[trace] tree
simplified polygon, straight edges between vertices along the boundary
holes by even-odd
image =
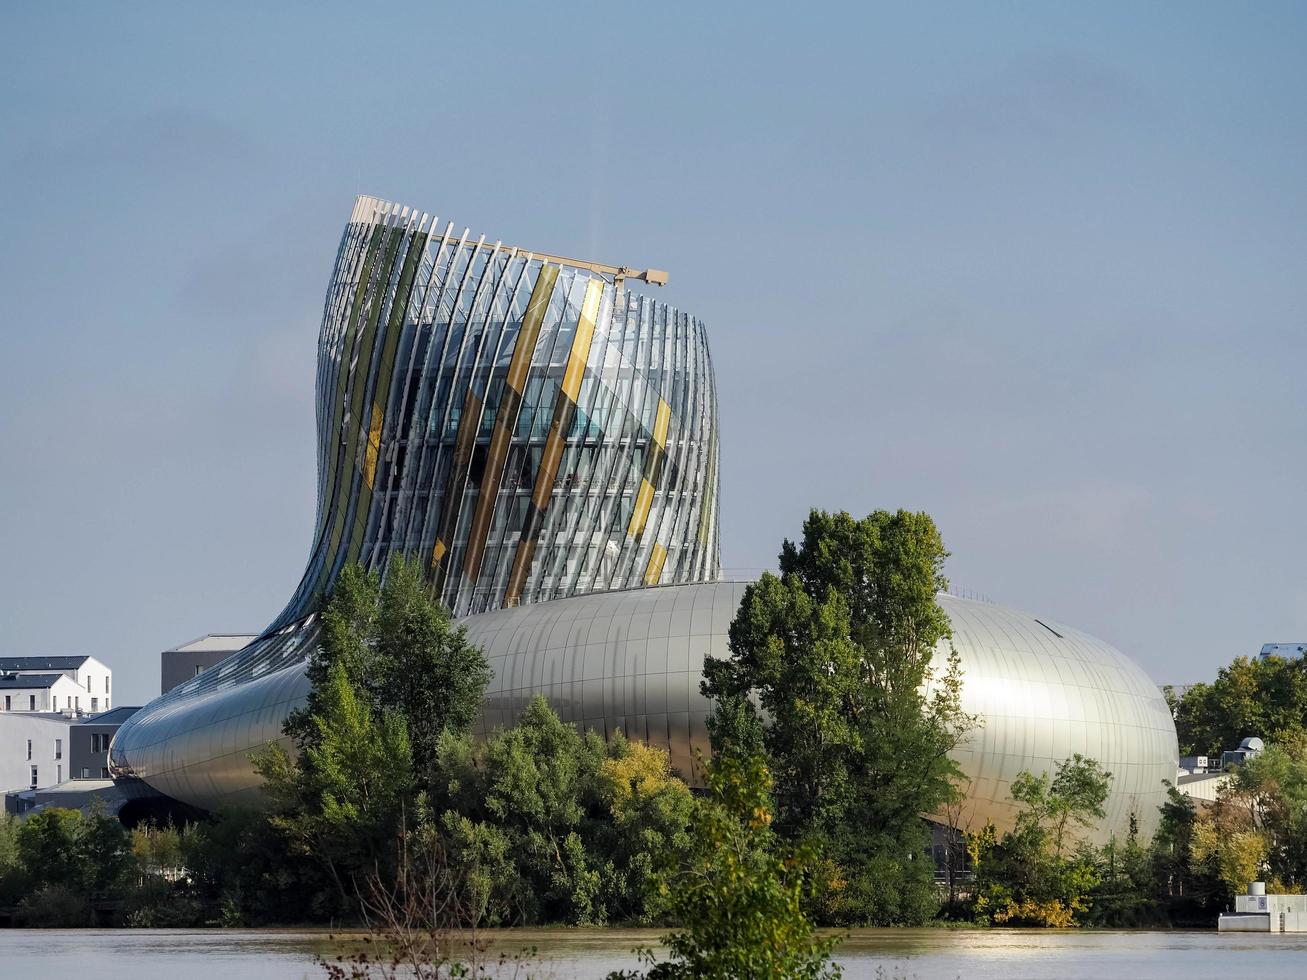
[[[1105,817],[1104,804],[1110,790],[1111,773],[1105,772],[1097,761],[1076,753],[1072,757],[1058,764],[1052,777],[1045,773],[1036,776],[1028,771],[1020,772],[1011,784],[1010,797],[1026,808],[1018,819],[1037,824],[1049,834],[1055,856],[1061,857],[1066,846],[1068,829],[1076,827],[1086,829]]]
[[[1196,684],[1177,700],[1173,692],[1170,699],[1182,754],[1204,754],[1218,757],[1222,750],[1236,747],[1244,737],[1259,736],[1271,741],[1290,742],[1307,733],[1307,660],[1297,659],[1239,657],[1218,672],[1217,679],[1211,683]]]
[[[256,769],[265,781],[265,789],[272,804],[271,822],[304,854],[321,859],[347,899],[357,893],[357,876],[390,856],[413,785],[412,762],[404,720],[397,711],[383,709],[379,717],[349,682],[344,664],[332,664],[325,682],[314,687],[315,709],[308,717],[313,733],[305,738],[296,762],[279,745],[273,745],[255,759]]]
[[[667,751],[619,737],[610,741],[607,758],[601,763],[600,792],[608,806],[610,821],[600,821],[600,844],[611,856],[620,876],[611,890],[611,915],[615,920],[646,923],[666,914],[666,902],[656,885],[659,856],[684,853],[692,844],[690,829],[694,802],[687,784],[672,774]]]
[[[973,912],[979,921],[1013,925],[1071,926],[1089,907],[1089,896],[1101,882],[1097,855],[1085,845],[1072,850],[1071,831],[1076,827],[1087,828],[1104,816],[1103,804],[1109,792],[1111,776],[1095,761],[1077,754],[1058,764],[1052,776],[1021,771],[1012,782],[1010,797],[1021,806],[1013,829],[999,836],[991,823],[968,839],[975,874]]]
[[[254,759],[272,803],[271,826],[282,834],[294,854],[322,862],[347,909],[356,910],[361,876],[395,861],[397,836],[424,814],[426,796],[435,781],[437,756],[442,737],[464,735],[472,726],[491,674],[482,652],[467,642],[465,629],[453,625],[446,610],[432,598],[418,562],[395,554],[390,560],[384,585],[379,575],[355,565],[345,567],[323,609],[321,638],[307,665],[311,688],[304,708],[291,714],[283,730],[295,740],[296,756],[273,744]],[[317,896],[323,912],[332,904]]]
[[[447,731],[458,734],[470,731],[479,713],[492,673],[481,650],[467,642],[466,627],[454,627],[447,610],[432,598],[419,561],[396,556],[390,562],[377,613],[375,647],[379,675],[378,694],[380,705],[397,710],[405,721],[415,764],[422,774],[433,764],[440,738]]]
[[[813,510],[805,523],[801,544],[783,543],[779,577],[767,574],[747,589],[730,631],[730,659],[706,662],[703,692],[717,703],[709,728],[715,754],[763,749],[776,781],[776,829],[788,838],[818,845],[838,865],[842,897],[830,905],[836,919],[884,924],[923,921],[936,905],[927,829],[922,818],[955,798],[959,771],[949,756],[974,722],[960,707],[961,671],[955,652],[937,665],[936,650],[949,642],[950,624],[935,596],[948,585],[941,572],[948,553],[928,514],[877,511],[863,520]]]
[[[652,967],[644,976],[647,980],[769,978],[835,978],[842,974],[828,959],[838,939],[819,939],[803,908],[811,883],[807,873],[815,856],[806,846],[786,851],[772,829],[772,780],[761,754],[730,753],[717,757],[707,769],[708,795],[697,803],[690,847],[668,873],[664,883],[670,910],[682,928],[663,939],[668,959],[659,963],[647,949],[642,956]],[[637,979],[641,974],[613,974],[613,978]]]
[[[1227,897],[1224,886],[1203,861],[1194,856],[1194,835],[1200,821],[1194,800],[1168,784],[1167,800],[1160,806],[1160,821],[1150,846],[1150,868],[1153,881],[1153,894],[1165,904],[1168,918],[1172,924],[1180,926],[1210,926]]]
[[[80,867],[79,879],[82,890],[92,898],[114,897],[126,885],[134,866],[129,836],[117,817],[107,813],[101,805],[97,804],[77,823],[74,846],[74,858]]]
[[[1250,881],[1263,879],[1269,850],[1269,843],[1264,833],[1252,829],[1234,830],[1221,827],[1217,822],[1203,821],[1195,829],[1193,839],[1193,854],[1197,860],[1210,863],[1216,875],[1225,886],[1230,895],[1242,893]]]
[[[19,827],[16,837],[19,858],[27,874],[29,888],[38,889],[47,884],[69,885],[80,881],[82,869],[79,865],[77,842],[82,816],[79,811],[61,808],[49,808],[29,816]]]
[[[377,717],[394,710],[404,722],[416,773],[423,782],[429,780],[442,732],[468,732],[475,720],[492,673],[481,651],[467,641],[465,627],[454,627],[447,610],[431,597],[419,560],[392,555],[383,586],[379,575],[354,564],[343,569],[323,610],[321,640],[309,662],[308,673],[312,686],[305,708],[292,715],[285,728],[303,747],[319,736],[312,718],[323,713],[322,692],[328,690],[333,668],[340,667],[347,683]]]
[[[692,801],[688,786],[671,774],[667,752],[617,735],[607,742],[592,732],[583,735],[559,719],[542,697],[530,701],[516,727],[495,732],[483,744],[448,734],[442,741],[438,767],[442,780],[432,804],[440,814],[439,827],[451,860],[462,868],[485,921],[493,924],[542,923],[648,922],[661,912],[660,900],[650,884],[659,855],[686,849]]]
[[[18,833],[23,823],[15,816],[6,813],[0,815],[0,905],[10,905],[17,902],[25,890],[20,850],[18,840]]]
[[[1241,816],[1247,814],[1247,830],[1257,831],[1264,838],[1266,847],[1266,870],[1285,890],[1298,892],[1307,886],[1307,737],[1299,736],[1283,742],[1274,742],[1236,767],[1217,804],[1217,818],[1224,818],[1227,810],[1234,810]]]

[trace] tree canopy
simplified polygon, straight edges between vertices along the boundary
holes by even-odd
[[[1236,748],[1244,737],[1257,736],[1269,741],[1292,741],[1307,733],[1307,659],[1259,658],[1240,657],[1221,669],[1212,683],[1196,683],[1179,698],[1168,688],[1168,699],[1174,716],[1181,753],[1219,756],[1222,750]]]
[[[828,899],[832,917],[844,922],[921,922],[935,907],[927,829],[920,815],[936,811],[956,794],[957,767],[948,756],[974,722],[960,708],[961,674],[956,654],[949,655],[950,624],[935,596],[948,585],[942,574],[947,553],[932,519],[923,513],[877,511],[859,521],[846,513],[810,512],[800,543],[784,542],[778,575],[766,574],[747,590],[730,631],[730,658],[706,662],[703,692],[717,703],[709,728],[715,754],[762,751],[775,781],[777,831],[795,841],[810,841],[837,865]]]

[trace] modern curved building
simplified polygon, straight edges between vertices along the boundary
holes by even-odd
[[[1114,648],[1078,630],[998,605],[941,595],[938,600],[950,619],[964,675],[963,708],[983,722],[954,756],[969,780],[959,826],[976,830],[991,819],[1000,831],[1010,828],[1017,814],[1009,799],[1010,783],[1021,770],[1047,771],[1076,752],[1098,760],[1113,776],[1105,821],[1090,835],[1100,841],[1127,830],[1133,812],[1144,835],[1151,834],[1166,794],[1162,780],[1174,780],[1178,745],[1171,716],[1159,689],[1138,666]],[[490,612],[466,619],[470,640],[482,647],[494,672],[481,722],[482,733],[513,722],[531,697],[542,693],[564,720],[610,735],[616,730],[667,749],[681,773],[691,773],[694,749],[709,752],[705,723],[712,706],[698,691],[705,657],[728,657],[728,630],[748,583],[717,582],[575,597],[530,607]]]
[[[727,632],[746,584],[718,582],[716,393],[703,325],[626,285],[633,278],[658,283],[663,276],[488,244],[416,211],[361,197],[342,238],[324,312],[318,369],[318,514],[314,541],[303,579],[287,607],[264,634],[232,657],[146,706],[121,728],[111,748],[111,767],[122,784],[207,809],[260,799],[249,755],[280,735],[285,718],[307,695],[306,661],[317,640],[315,610],[346,562],[383,570],[392,552],[422,556],[435,594],[462,618],[494,668],[480,730],[510,724],[530,697],[543,693],[564,719],[611,735],[616,729],[669,750],[675,766],[689,776],[695,747],[706,749],[707,703],[698,692],[704,657],[727,655]],[[1098,836],[1124,831],[1133,812],[1150,831],[1177,757],[1174,727],[1161,695],[1140,669],[1116,650],[1078,631],[1002,607],[942,596],[964,669],[963,705],[984,723],[956,757],[970,781],[962,823],[1011,825],[1008,787],[1019,770],[1046,770],[1076,752],[1095,758],[1114,774],[1108,815]]]
[[[360,196],[342,237],[321,320],[317,376],[318,500],[315,536],[302,581],[284,610],[259,638],[219,666],[156,699],[116,741],[111,762],[123,781],[142,780],[166,795],[209,803],[249,781],[248,750],[278,735],[317,633],[313,614],[343,566],[354,561],[382,571],[392,552],[422,557],[434,592],[457,616],[589,592],[715,579],[719,571],[716,393],[706,334],[700,321],[627,286],[630,282],[665,283],[665,274],[575,260],[485,241],[423,212]],[[200,759],[220,757],[231,763],[196,776]]]

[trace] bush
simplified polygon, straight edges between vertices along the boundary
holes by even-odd
[[[83,895],[62,884],[51,884],[23,899],[16,912],[16,921],[22,926],[45,928],[67,928],[86,927],[92,925],[92,910],[89,900]]]

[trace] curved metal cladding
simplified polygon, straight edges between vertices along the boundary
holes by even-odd
[[[317,373],[318,503],[314,541],[302,581],[287,606],[259,639],[220,665],[146,706],[121,728],[111,750],[113,771],[189,803],[208,807],[255,792],[249,750],[279,737],[282,720],[304,695],[303,664],[317,635],[312,614],[346,563],[382,569],[393,551],[422,557],[436,595],[458,616],[582,593],[712,579],[719,571],[716,392],[703,323],[626,286],[621,270],[486,242],[432,216],[370,197],[359,197],[341,241],[323,312]]]
[[[939,600],[951,619],[964,674],[963,709],[980,717],[980,725],[955,757],[969,780],[960,825],[975,830],[991,819],[1000,831],[1012,827],[1016,812],[1007,797],[1012,780],[1020,771],[1045,772],[1076,752],[1100,761],[1113,775],[1105,820],[1089,835],[1099,841],[1127,831],[1132,812],[1145,836],[1153,831],[1165,793],[1162,780],[1174,778],[1178,747],[1172,719],[1159,690],[1139,667],[1114,648],[1079,631],[1011,609],[942,595]],[[728,656],[728,629],[747,585],[742,583],[707,583],[577,597],[532,607],[495,611],[466,619],[470,640],[484,648],[494,673],[480,725],[482,735],[496,726],[511,724],[531,697],[542,693],[565,720],[610,736],[615,729],[667,749],[682,774],[692,774],[693,749],[709,750],[705,722],[711,705],[698,693],[704,658]]]

